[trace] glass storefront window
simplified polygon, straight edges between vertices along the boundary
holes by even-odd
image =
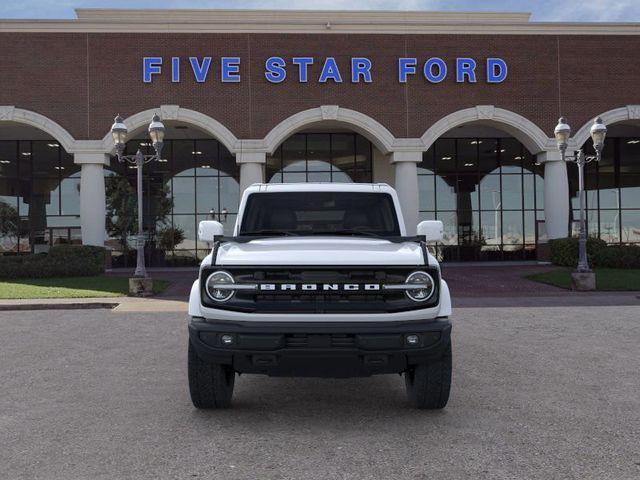
[[[0,146],[0,221],[9,226],[7,233],[0,238],[0,253],[25,253],[46,251],[51,245],[71,242],[72,237],[76,238],[79,225],[79,167],[73,163],[73,158],[54,140],[26,140],[14,141],[2,140]]]
[[[309,171],[314,171],[329,172],[331,169],[331,142],[329,134],[311,134],[307,136],[307,143],[306,147],[307,151],[307,167]]]
[[[543,200],[544,190],[543,169],[535,165],[535,158],[514,138],[440,138],[424,156],[418,167],[421,218],[437,218],[443,221],[445,228],[445,238],[441,249],[444,260],[491,260],[532,258],[537,243],[536,220],[543,217]]]
[[[632,223],[639,218],[634,214],[640,206],[640,141],[636,138],[607,136],[601,162],[588,164],[585,170],[585,185],[587,204],[588,230],[590,235],[596,236],[610,243],[638,243],[640,240],[634,232],[640,228],[640,223]],[[576,165],[568,164],[568,174],[572,209],[571,216],[574,232],[576,231],[579,218],[578,177]],[[593,150],[590,139],[583,147],[587,153]]]
[[[197,227],[199,220],[214,219],[222,222],[228,235],[232,233],[239,203],[239,172],[233,155],[221,144],[213,139],[177,140],[167,139],[163,148],[162,160],[146,164],[143,173],[145,229],[150,232],[151,240],[146,250],[148,266],[185,266],[194,264],[209,252],[209,247],[197,241]],[[134,192],[136,183],[136,169],[131,169],[113,159],[109,170],[105,170],[105,177],[125,177]],[[182,229],[184,240],[166,252],[158,246],[161,233],[170,228]],[[130,258],[124,258],[119,240],[111,238],[106,244],[116,250],[114,266],[135,266],[135,256],[129,254]],[[151,153],[152,148],[145,139],[131,141],[127,145],[127,151],[135,152],[140,144],[144,153]],[[166,215],[162,215],[161,206],[166,203],[163,199],[165,194],[170,201]],[[129,246],[133,248],[133,242],[129,240]]]
[[[332,182],[336,183],[363,182],[367,183],[372,182],[372,145],[366,138],[354,133],[301,133],[290,136],[272,155],[268,156],[265,168],[265,177],[267,182],[275,183]]]
[[[516,210],[522,210],[523,206],[523,194],[522,185],[523,179],[521,175],[509,174],[502,174],[502,195],[503,209]]]
[[[640,243],[640,210],[622,210],[621,217],[620,221],[622,234],[621,242],[625,243]]]

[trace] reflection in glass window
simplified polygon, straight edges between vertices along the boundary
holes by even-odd
[[[368,183],[372,182],[372,145],[366,138],[354,133],[300,133],[289,137],[272,155],[268,156],[265,168],[265,178],[268,183],[278,183],[331,182],[337,183],[360,182]]]
[[[640,243],[640,210],[623,210],[621,214],[621,218],[622,242],[627,243]]]
[[[640,207],[640,139],[632,137],[613,137],[607,136],[601,161],[588,164],[585,173],[585,185],[589,225],[589,234],[596,236],[610,243],[637,243],[639,238],[633,233],[640,227],[640,223],[632,223],[638,219],[635,213]],[[572,224],[577,225],[579,218],[578,173],[575,164],[568,164],[568,171],[570,194],[572,208],[571,218]],[[592,151],[591,139],[583,147],[587,152]]]
[[[504,174],[502,176],[502,193],[503,209],[516,210],[522,210],[522,175]]]
[[[435,211],[435,184],[434,175],[425,174],[423,175],[419,175],[418,183],[419,193],[419,211]],[[428,170],[423,170],[424,172],[428,172]]]
[[[422,162],[418,165],[420,205],[420,218],[439,218],[445,223],[445,239],[441,249],[443,260],[491,260],[535,258],[535,248],[537,244],[536,219],[544,219],[543,208],[544,185],[543,169],[535,164],[535,157],[530,154],[518,140],[510,138],[441,138],[424,154]]]
[[[192,265],[209,253],[209,246],[196,241],[198,221],[212,219],[222,222],[227,233],[232,233],[239,203],[239,172],[233,155],[219,142],[213,139],[178,140],[166,139],[161,160],[146,164],[143,170],[145,229],[151,231],[152,241],[146,250],[148,264],[152,266],[175,266]],[[136,182],[136,169],[130,169],[113,159],[111,163],[111,171],[105,171],[105,176],[119,175],[126,177],[134,193]],[[162,235],[166,235],[167,229],[179,229],[184,239],[165,251],[160,247]],[[152,148],[145,139],[128,141],[127,150],[135,152],[139,147],[146,153],[151,153]],[[165,193],[172,203],[167,216],[162,219],[159,214]],[[116,266],[131,266],[135,264],[135,256],[129,259],[119,258]],[[109,241],[110,246],[115,242]]]
[[[53,244],[76,242],[79,223],[79,167],[73,163],[73,157],[63,150],[56,140],[18,141],[2,140],[0,144],[0,215],[6,232],[0,238],[0,253],[6,252],[17,253],[44,252]]]
[[[599,215],[599,224],[600,238],[604,240],[608,243],[618,243],[620,240],[620,214],[619,210],[600,210]]]

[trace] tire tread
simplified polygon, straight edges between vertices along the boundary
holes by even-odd
[[[446,348],[441,358],[437,360],[417,365],[405,373],[405,382],[407,394],[409,399],[414,406],[421,409],[442,409],[447,405],[450,393],[452,364],[451,342]]]
[[[194,406],[200,409],[206,409],[227,408],[231,405],[231,401],[235,380],[235,373],[229,366],[225,365],[205,362],[198,356],[191,342],[189,342],[188,359],[188,365],[189,387],[191,399]]]

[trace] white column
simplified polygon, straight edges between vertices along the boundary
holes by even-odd
[[[82,244],[89,245],[104,246],[105,238],[106,199],[103,166],[109,164],[109,156],[102,153],[75,153],[73,162],[81,165],[80,198],[80,209]]]
[[[266,162],[266,153],[262,152],[238,152],[236,155],[236,161],[240,166],[240,194],[242,194],[246,188],[255,183],[264,183],[264,166]]]
[[[407,235],[415,235],[418,220],[419,198],[417,168],[417,164],[422,161],[422,151],[402,151],[390,153],[391,161],[395,168],[395,188],[398,194],[404,219]]]
[[[542,152],[537,155],[538,162],[544,164],[544,187],[545,221],[547,234],[549,239],[564,238],[568,236],[569,209],[569,189],[566,162],[562,161],[560,152],[551,151],[549,152]]]

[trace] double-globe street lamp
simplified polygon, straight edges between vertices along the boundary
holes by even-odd
[[[571,128],[564,117],[561,117],[554,131],[558,147],[561,153],[563,161],[570,161],[576,163],[578,168],[579,198],[580,209],[579,232],[579,256],[576,274],[592,274],[588,264],[586,243],[587,245],[587,234],[585,212],[584,166],[593,161],[600,162],[607,129],[600,117],[596,118],[590,130],[593,145],[596,155],[585,155],[582,149],[570,154],[566,153],[571,133]],[[592,285],[595,280],[595,278],[591,280]]]
[[[158,115],[154,114],[151,122],[148,127],[148,132],[151,139],[155,154],[151,155],[144,155],[139,148],[135,155],[125,155],[124,152],[127,139],[128,130],[121,116],[117,115],[111,128],[111,132],[115,146],[117,158],[119,162],[125,162],[134,165],[137,170],[137,200],[138,222],[138,233],[136,238],[137,260],[134,277],[141,278],[146,278],[147,274],[145,266],[144,251],[144,246],[145,240],[143,232],[143,194],[142,171],[144,164],[152,161],[161,159],[161,155],[165,133],[165,127]]]

